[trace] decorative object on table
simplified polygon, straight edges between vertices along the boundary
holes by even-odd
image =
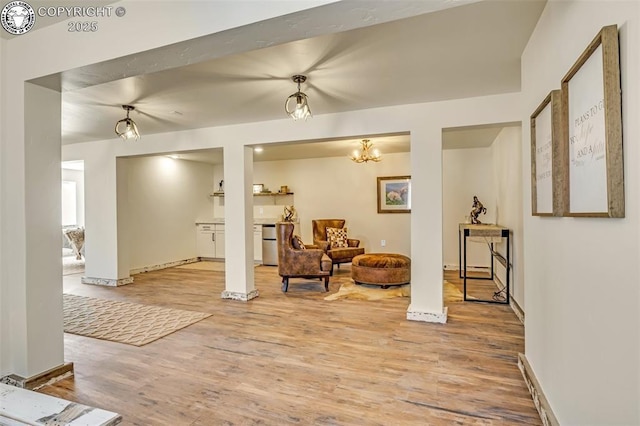
[[[303,75],[295,75],[290,78],[297,84],[298,91],[288,97],[285,102],[285,110],[288,115],[295,120],[302,119],[306,120],[311,117],[311,112],[308,103],[308,96],[300,90],[300,84],[306,81],[307,77]]]
[[[616,25],[603,27],[562,80],[563,122],[564,133],[563,148],[567,170],[565,182],[568,187],[565,192],[564,216],[601,217],[621,218],[625,216],[621,94],[618,30]]]
[[[284,213],[283,220],[286,222],[292,222],[296,219],[295,218],[296,211],[293,205],[285,205],[284,208]]]
[[[391,176],[389,177],[377,177],[377,199],[378,203],[377,207],[378,213],[411,213],[411,176]]]
[[[122,105],[122,107],[126,112],[126,118],[120,120],[116,123],[115,128],[115,133],[124,140],[134,139],[136,141],[140,139],[140,134],[137,127],[136,123],[129,117],[131,111],[135,110],[135,107],[130,105]]]
[[[253,184],[253,193],[256,194],[262,193],[264,190],[264,184]]]
[[[220,180],[218,184],[218,192],[224,192],[224,186],[223,188],[224,183],[224,180]]]
[[[377,148],[372,150],[373,146],[369,139],[363,139],[360,143],[361,145],[360,150],[356,149],[351,156],[351,160],[357,163],[365,163],[370,161],[377,162],[381,161],[381,157],[380,153]]]
[[[531,128],[531,178],[532,216],[561,216],[564,208],[564,192],[563,187],[566,182],[566,169],[563,158],[565,154],[562,148],[562,98],[560,90],[552,90],[531,116],[530,120]]]
[[[472,209],[470,213],[471,224],[482,224],[482,222],[477,217],[481,214],[486,214],[487,210],[479,200],[477,196],[473,196],[473,202]]]

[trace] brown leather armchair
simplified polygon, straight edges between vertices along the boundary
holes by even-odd
[[[331,259],[317,246],[305,245],[305,249],[296,249],[293,245],[293,236],[294,224],[290,222],[280,222],[276,224],[276,236],[278,252],[278,272],[282,279],[282,291],[287,293],[289,281],[289,278],[317,278],[324,279],[324,290],[328,292],[329,278],[331,273],[332,265]]]
[[[338,268],[341,263],[350,263],[355,256],[362,254],[365,252],[364,248],[359,247],[360,240],[348,238],[347,243],[348,247],[331,248],[327,238],[326,228],[344,228],[345,223],[345,219],[320,219],[316,220],[312,220],[313,238],[314,244],[323,249],[332,261],[332,264],[338,264]]]

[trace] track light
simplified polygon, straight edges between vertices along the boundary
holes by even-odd
[[[115,128],[115,133],[124,140],[134,139],[136,141],[140,139],[140,135],[136,123],[129,117],[130,111],[135,110],[135,107],[130,105],[122,105],[122,108],[127,111],[126,114],[126,118],[120,120],[116,123]]]

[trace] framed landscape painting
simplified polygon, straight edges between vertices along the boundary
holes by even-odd
[[[377,177],[377,189],[378,213],[410,213],[411,209],[411,176],[392,176],[390,177]]]

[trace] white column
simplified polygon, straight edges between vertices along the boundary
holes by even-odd
[[[129,222],[130,211],[128,202],[129,198],[129,179],[128,172],[129,160],[125,158],[116,158],[116,202],[117,246],[117,274],[119,285],[133,282],[133,277],[130,277],[130,248],[129,237],[130,233]],[[150,212],[151,216],[155,213]]]
[[[411,303],[407,312],[407,319],[411,320],[444,323],[448,317],[443,302],[443,292],[442,217],[442,159],[441,142],[442,136],[440,127],[433,126],[427,129],[412,129],[411,138],[411,159],[412,193],[411,220],[411,250],[412,256]]]
[[[259,293],[255,288],[254,277],[253,244],[253,198],[252,194],[253,174],[253,148],[243,146],[236,143],[224,147],[225,222],[225,290],[222,294],[221,298],[247,301],[257,297]]]
[[[123,218],[126,214],[127,183],[126,178],[126,166],[118,164],[111,143],[94,143],[94,147],[86,154],[85,162],[85,274],[82,278],[82,283],[111,286],[125,285],[133,282],[133,278],[129,276],[128,251],[126,245],[126,222]],[[120,230],[119,216],[123,222],[123,228]]]
[[[9,339],[8,331],[4,329],[8,326],[8,321],[4,320],[7,311],[3,304],[3,300],[5,300],[3,286],[3,280],[0,279],[0,342],[5,342]],[[0,343],[0,377],[9,373],[8,356],[9,344]],[[0,101],[0,144],[4,145],[6,140],[6,128],[8,124],[5,120],[4,101]],[[0,66],[0,100],[4,98],[5,94],[4,87],[4,77],[3,66]],[[4,225],[2,220],[4,208],[0,208],[0,241],[5,240],[5,235],[3,231]],[[0,37],[0,58],[4,57],[4,50],[5,40]],[[1,173],[3,165],[0,168],[0,183],[4,184],[6,177],[4,173]],[[0,164],[3,164],[5,156],[4,150],[0,149]],[[3,261],[3,248],[4,244],[0,244],[0,266]],[[6,198],[3,190],[0,198],[5,202]]]
[[[10,326],[2,340],[3,352],[9,352],[9,371],[26,378],[60,366],[64,365],[62,316],[61,213],[61,119],[61,97],[59,92],[24,83],[24,115],[15,111],[12,125],[23,127],[24,135],[17,129],[12,129],[11,146],[5,150],[4,164],[12,163],[8,174],[3,170],[3,195],[9,194],[9,200],[3,198],[3,230],[12,229],[3,235],[11,240],[3,240],[3,292],[3,311],[10,310]],[[7,184],[14,188],[10,191],[6,191]],[[13,204],[4,208],[9,201]]]

